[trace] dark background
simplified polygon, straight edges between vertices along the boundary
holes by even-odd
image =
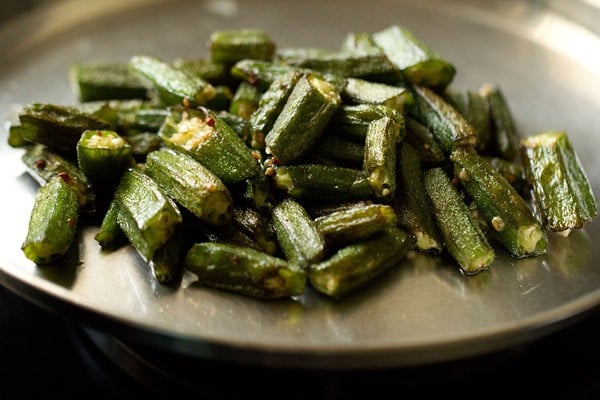
[[[387,398],[414,397],[424,398],[428,395],[442,395],[447,398],[507,399],[527,393],[538,399],[600,399],[600,311],[596,309],[574,324],[536,342],[473,358],[415,368],[406,368],[370,371],[311,371],[262,368],[221,363],[216,361],[183,359],[151,350],[136,348],[136,353],[168,373],[169,378],[153,371],[133,371],[140,366],[110,359],[83,335],[77,323],[41,309],[0,286],[0,399],[72,398],[101,399],[132,397],[145,399],[192,395],[197,398],[224,399],[228,398],[339,399]]]

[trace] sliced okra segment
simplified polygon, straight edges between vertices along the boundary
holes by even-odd
[[[83,103],[78,106],[82,111],[109,122],[114,126],[114,130],[121,134],[127,135],[145,131],[150,132],[157,132],[168,114],[168,110],[150,102],[135,99],[133,100],[120,100],[98,101]]]
[[[399,264],[405,256],[408,251],[414,244],[414,238],[397,227],[390,227],[364,241],[351,244],[342,248],[329,258],[316,264],[311,265],[308,272],[308,277],[311,284],[316,290],[327,295],[338,298],[374,279],[385,271]]]
[[[293,198],[317,201],[344,201],[366,199],[373,197],[373,192],[366,171],[342,167],[334,167],[315,164],[280,166],[276,168],[272,177],[275,187],[285,191]]]
[[[73,189],[77,196],[78,202],[82,211],[91,212],[95,211],[95,193],[89,179],[75,163],[61,156],[43,145],[35,145],[26,149],[22,156],[22,160],[27,168],[28,173],[42,185],[57,176],[62,177],[65,182]]]
[[[520,140],[521,156],[528,180],[531,184],[532,190],[532,199],[534,203],[536,212],[545,227],[551,231],[568,235],[572,229],[581,228],[597,216],[597,204],[590,183],[579,159],[566,132],[562,131],[545,131]]]
[[[444,239],[445,246],[448,251],[457,262],[463,272],[468,275],[476,273],[489,267],[492,263],[495,257],[494,251],[488,242],[478,223],[467,206],[463,198],[444,171],[440,168],[433,168],[424,172],[424,182],[427,193],[433,206],[435,218]]]
[[[77,63],[70,66],[69,76],[72,89],[79,101],[83,102],[118,99],[147,99],[147,89],[144,82],[130,70],[127,63]]]
[[[489,144],[491,137],[491,131],[490,106],[488,100],[478,92],[474,92],[470,90],[462,91],[450,91],[446,92],[446,97],[451,105],[454,106],[473,127],[478,134],[477,148],[480,153],[484,153],[488,152]]]
[[[205,166],[226,184],[239,182],[257,174],[259,170],[256,154],[252,151],[229,125],[215,114],[207,110],[173,107],[165,122],[159,131],[159,135],[167,145],[187,153]]]
[[[519,137],[510,107],[499,86],[495,84],[488,83],[481,86],[478,93],[487,100],[489,107],[491,126],[490,151],[493,155],[509,160],[513,160],[517,156],[519,147]]]
[[[83,132],[76,148],[78,166],[91,181],[98,195],[102,192],[112,194],[121,177],[122,173],[130,166],[132,160],[131,147],[127,141],[114,131],[102,130],[88,130]]]
[[[323,258],[325,251],[325,241],[315,222],[309,215],[302,205],[292,199],[287,198],[275,206],[272,211],[272,221],[279,245],[288,262],[306,268],[311,264],[319,261]]]
[[[113,200],[109,205],[103,217],[98,231],[95,235],[94,238],[102,248],[114,248],[119,244],[124,242],[125,238],[124,234],[118,223],[118,216],[119,210],[118,203]]]
[[[115,198],[119,211],[117,217],[119,225],[128,240],[137,251],[145,262],[151,260],[156,250],[163,246],[174,233],[176,228],[182,221],[182,216],[175,202],[163,192],[154,180],[140,171],[130,168],[124,174],[115,192]]]
[[[348,78],[347,84],[341,94],[343,100],[350,103],[359,104],[374,104],[386,106],[394,109],[400,112],[403,112],[405,105],[412,103],[413,99],[412,93],[406,87],[398,86],[393,86],[388,84],[368,81],[363,79],[353,78]]]
[[[203,221],[216,225],[221,225],[230,222],[233,203],[229,190],[220,179],[203,165],[188,155],[171,149],[156,150],[149,154],[146,159],[145,173],[153,179],[163,191]]]
[[[294,161],[314,145],[328,123],[336,109],[341,105],[340,95],[331,84],[315,75],[309,74],[299,79],[280,113],[274,123],[272,128],[265,138],[266,152],[272,155],[284,164]]]
[[[213,86],[203,79],[196,76],[190,75],[155,57],[146,55],[138,55],[132,57],[129,62],[130,68],[140,77],[148,81],[154,91],[155,90],[160,101],[167,106],[181,104],[185,101],[195,105],[203,105],[215,96],[215,90]]]
[[[457,147],[462,146],[475,146],[477,143],[477,133],[474,129],[459,112],[439,95],[427,87],[415,85],[413,88],[414,101],[412,106],[408,108],[408,114],[430,130],[438,142],[443,151],[449,154]]]
[[[456,73],[456,68],[450,63],[443,59],[430,48],[423,43],[410,31],[404,27],[393,25],[385,29],[373,34],[373,39],[377,46],[379,46],[392,63],[403,72],[404,76],[410,81],[415,84],[430,87],[436,89],[441,89],[447,86],[452,80]]]
[[[546,232],[532,213],[525,201],[504,177],[490,165],[488,161],[471,148],[459,148],[452,152],[450,158],[454,165],[455,174],[461,185],[476,203],[486,221],[493,229],[490,229],[513,257],[520,258],[545,254],[548,242]]]
[[[376,43],[371,33],[363,32],[351,32],[347,34],[342,43],[341,48],[343,51],[354,52],[381,52],[383,51]]]
[[[397,188],[398,194],[395,198],[394,205],[398,218],[399,225],[416,237],[416,245],[419,250],[426,251],[440,252],[443,248],[443,242],[440,236],[433,213],[432,207],[424,184],[422,167],[419,154],[415,148],[408,143],[404,142],[399,145],[397,164]]]
[[[403,121],[404,117],[402,113],[389,107],[381,105],[367,104],[349,105],[343,104],[334,114],[330,122],[329,127],[335,132],[341,136],[364,144],[366,136],[370,123],[384,117],[388,117],[394,120],[404,129]],[[402,130],[399,135],[404,136],[404,132]]]
[[[290,71],[290,72],[277,76],[262,95],[257,108],[250,116],[249,120],[250,136],[250,144],[252,148],[264,149],[265,145],[265,136],[271,129],[276,119],[283,109],[290,95],[296,84],[302,75],[299,71]]]
[[[374,52],[332,51],[322,49],[308,48],[292,48],[280,50],[276,55],[279,61],[289,65],[310,69],[324,73],[334,74],[344,77],[351,77],[368,79],[382,75],[386,76],[391,75],[398,76],[398,70],[390,61],[383,52],[378,51]]]
[[[8,145],[14,148],[24,147],[30,144],[30,142],[26,140],[23,134],[23,127],[18,124],[11,124],[9,128],[8,137],[7,141]]]
[[[217,288],[259,298],[270,299],[282,298],[300,295],[304,292],[306,284],[306,272],[300,267],[289,263],[284,260],[253,249],[236,246],[232,244],[203,242],[192,245],[185,256],[184,267],[197,275],[199,283],[209,287]]]
[[[183,263],[187,250],[187,238],[182,225],[178,225],[173,235],[168,239],[166,243],[157,249],[152,257],[148,262],[151,272],[158,283],[166,285],[176,282],[181,275],[183,270]]]
[[[22,250],[27,258],[38,264],[43,264],[55,261],[62,257],[72,245],[76,233],[79,215],[79,205],[76,193],[61,177],[55,176],[38,189],[30,216],[26,237],[22,245]]]
[[[325,215],[316,218],[315,221],[317,227],[324,237],[328,245],[340,246],[366,239],[388,227],[397,225],[397,217],[393,208],[389,205],[375,204],[367,204],[369,205],[356,206],[344,209],[340,209]]]
[[[261,97],[261,93],[256,86],[254,86],[246,82],[241,82],[238,86],[235,92],[229,108],[229,112],[234,115],[240,116],[244,119],[248,120],[250,116],[257,108]]]
[[[422,163],[428,165],[436,165],[442,163],[447,158],[445,153],[434,136],[428,128],[410,116],[405,116],[405,122],[406,132],[405,141],[415,148],[418,152]]]
[[[396,149],[398,142],[404,137],[399,133],[404,131],[394,118],[384,117],[370,123],[367,133],[365,142],[363,168],[368,174],[368,179],[375,196],[387,200],[391,200],[395,193],[396,187]]]
[[[347,79],[340,75],[323,73],[307,68],[302,68],[290,65],[274,62],[249,59],[245,59],[236,63],[231,69],[231,74],[235,79],[246,81],[253,85],[257,86],[262,92],[266,91],[276,78],[292,72],[298,72],[304,74],[312,73],[327,81],[335,87],[337,92],[341,92],[347,83]]]
[[[67,156],[74,156],[76,151],[76,145],[85,130],[97,130],[114,129],[110,123],[95,116],[81,111],[74,107],[50,104],[48,103],[34,103],[24,107],[19,114],[19,119],[22,130],[23,138],[29,142],[43,144]]]
[[[215,31],[210,35],[208,43],[211,61],[227,65],[231,65],[243,59],[251,59],[269,61],[273,58],[276,46],[270,36],[263,31],[258,29],[234,29],[230,30],[221,30]]]

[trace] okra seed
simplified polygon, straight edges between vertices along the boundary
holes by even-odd
[[[502,218],[498,216],[494,216],[496,217],[493,217],[491,222],[494,229],[498,232],[502,231],[504,229],[505,225],[505,224]]]
[[[468,173],[465,168],[461,169],[458,176],[461,181],[468,181],[470,178],[469,173]]]

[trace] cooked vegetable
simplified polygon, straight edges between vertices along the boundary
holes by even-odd
[[[458,191],[446,174],[441,168],[434,168],[424,172],[425,187],[435,211],[436,220],[444,239],[445,247],[466,274],[473,274],[489,267],[494,260],[495,254],[480,227]]]
[[[315,144],[333,114],[341,102],[340,96],[332,85],[316,76],[308,74],[299,79],[279,115],[273,124],[272,128],[265,138],[267,153],[274,155],[281,163],[288,163],[297,159]]]
[[[116,190],[115,197],[119,211],[117,216],[119,225],[125,235],[143,259],[147,262],[151,260],[156,250],[163,246],[173,234],[177,225],[181,223],[182,219],[181,214],[177,206],[159,187],[150,177],[135,169],[129,169],[124,175]]]
[[[304,291],[306,284],[306,273],[301,267],[288,263],[282,259],[271,256],[257,250],[221,243],[196,243],[188,250],[184,263],[185,267],[196,274],[200,283],[204,285],[244,294],[260,298],[271,299],[301,295]]]
[[[390,200],[394,195],[396,187],[396,150],[397,144],[402,138],[400,132],[404,132],[400,125],[393,119],[388,117],[384,117],[370,123],[365,141],[363,169],[368,173],[368,179],[372,189],[376,197],[386,200]]]
[[[31,213],[26,237],[22,249],[26,257],[36,263],[41,264],[49,263],[57,260],[63,256],[72,244],[77,230],[79,206],[76,193],[61,177],[56,176],[51,179],[37,191],[34,204]]]
[[[71,66],[70,71],[70,79],[73,90],[80,102],[85,102],[102,100],[123,99],[143,99],[147,98],[147,89],[143,81],[130,70],[127,63],[76,63]]]
[[[590,183],[584,172],[580,161],[565,131],[549,131],[537,134],[521,140],[521,153],[527,177],[532,186],[533,199],[537,213],[542,222],[547,229],[567,235],[573,229],[578,229],[595,218],[597,214],[597,206]]]
[[[459,148],[452,153],[450,157],[454,163],[455,175],[466,190],[476,203],[486,221],[493,229],[493,233],[515,258],[520,258],[544,254],[547,249],[547,237],[546,233],[532,213],[525,201],[503,176],[497,171],[480,155],[471,148]]]
[[[236,30],[219,30],[214,32],[210,35],[208,44],[212,62],[228,65],[233,64],[243,59],[251,59],[268,61],[272,59],[275,51],[275,44],[269,36],[264,31],[257,29],[240,29]]]
[[[508,103],[503,93],[498,85],[489,83],[482,85],[478,92],[487,100],[489,107],[491,126],[490,151],[497,156],[509,160],[513,160],[516,156],[518,152],[518,134],[516,130],[515,123]]]

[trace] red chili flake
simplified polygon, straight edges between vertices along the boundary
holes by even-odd
[[[247,78],[249,83],[254,86],[258,83],[258,77],[254,74],[249,74]]]
[[[271,159],[273,164],[276,165],[281,165],[281,161],[275,156],[272,156]]]
[[[205,118],[205,124],[211,127],[214,127],[215,123],[215,119],[209,116]]]
[[[42,159],[39,159],[35,160],[34,164],[37,169],[41,170],[45,169],[45,168],[47,164],[46,160]]]
[[[70,175],[66,172],[62,171],[63,172],[60,172],[56,175],[59,177],[64,181],[68,183],[71,179]]]
[[[460,181],[457,177],[455,177],[451,180],[451,184],[453,185],[457,185],[461,182]]]
[[[67,220],[67,224],[71,227],[72,227],[76,226],[77,222],[76,219],[72,218],[68,218]]]

